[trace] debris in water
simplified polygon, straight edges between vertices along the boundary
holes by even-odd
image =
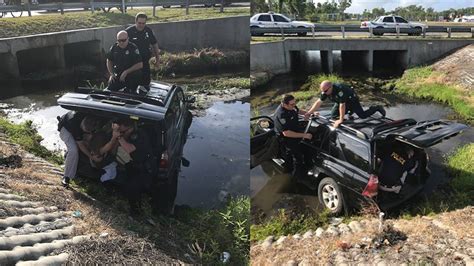
[[[76,212],[75,210],[72,214],[72,217],[77,218],[82,218],[82,212],[78,210]]]

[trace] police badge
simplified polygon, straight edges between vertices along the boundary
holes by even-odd
[[[128,55],[129,53],[128,49],[127,51],[126,49],[125,55]]]

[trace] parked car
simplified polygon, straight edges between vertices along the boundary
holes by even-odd
[[[187,138],[187,133],[191,123],[192,116],[188,109],[188,103],[194,102],[194,98],[186,96],[182,88],[175,85],[159,82],[152,82],[150,90],[146,96],[117,92],[95,90],[80,88],[73,93],[67,93],[58,99],[58,104],[63,108],[90,115],[103,119],[106,128],[110,128],[112,121],[122,118],[129,118],[136,121],[137,127],[146,131],[151,138],[154,160],[158,168],[154,181],[156,192],[162,198],[164,206],[160,206],[162,210],[167,212],[172,209],[177,192],[178,175],[182,162],[186,165],[186,160],[182,158],[183,148]],[[78,167],[78,175],[85,177],[91,173],[90,168],[84,168]],[[88,158],[80,158],[79,166],[90,166]]]
[[[372,21],[365,21],[361,22],[361,28],[384,29],[396,29],[397,27],[401,29],[414,29],[417,31],[412,33],[408,33],[408,35],[420,35],[424,27],[425,29],[429,27],[425,24],[413,22],[409,22],[403,18],[399,16],[391,15],[381,16]],[[383,32],[379,32],[375,31],[373,35],[383,35]]]
[[[395,207],[411,198],[421,191],[430,175],[428,154],[425,149],[457,134],[466,129],[466,125],[442,120],[418,122],[412,119],[393,120],[388,118],[376,117],[347,121],[336,129],[332,127],[332,121],[329,115],[313,117],[309,122],[300,121],[301,126],[314,137],[310,140],[302,140],[301,145],[305,145],[311,152],[311,159],[313,164],[309,173],[313,178],[313,189],[317,186],[317,195],[321,204],[336,215],[354,208],[359,208],[368,202],[375,203],[380,209],[385,210]],[[277,136],[274,130],[274,123],[272,117],[260,116],[251,119],[251,167],[255,167],[265,161],[273,160],[282,170],[291,171],[292,165],[292,157],[282,143],[281,137]],[[386,184],[387,172],[396,170],[383,168],[384,158],[394,155],[396,160],[405,160],[404,153],[411,153],[411,159],[416,165],[414,172],[409,174],[398,193],[379,190],[381,184]]]
[[[281,14],[270,12],[268,13],[260,13],[256,14],[250,18],[250,28],[293,28],[310,29],[315,27],[315,25],[311,23],[299,21],[295,21]],[[300,36],[304,36],[308,33],[304,32],[297,34]]]

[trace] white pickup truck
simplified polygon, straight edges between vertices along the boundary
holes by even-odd
[[[415,33],[408,33],[408,35],[420,35],[423,28],[427,28],[429,27],[425,24],[413,22],[409,22],[403,18],[399,16],[391,15],[381,16],[372,21],[365,21],[361,22],[361,28],[367,28],[380,29],[384,28],[389,29],[394,29],[398,27],[401,29],[407,28],[416,29],[420,30]],[[383,32],[374,32],[374,35],[383,35]]]

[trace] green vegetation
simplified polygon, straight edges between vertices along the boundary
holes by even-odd
[[[250,79],[245,77],[232,77],[228,78],[221,78],[213,80],[210,81],[210,87],[214,89],[221,90],[229,89],[231,88],[250,89]]]
[[[451,183],[452,188],[456,191],[456,193],[463,194],[472,202],[468,205],[472,205],[474,201],[474,144],[469,144],[464,146],[459,149],[451,156],[446,160],[450,169],[450,172],[454,177]]]
[[[152,15],[152,9],[138,9],[128,10],[126,14],[109,12],[109,13],[96,12],[93,14],[89,11],[70,13],[62,15],[58,14],[54,14],[30,17],[12,18],[4,18],[0,19],[0,38],[4,38],[60,31],[90,28],[126,25],[134,23],[134,16],[139,12],[145,12],[149,17],[148,23],[202,19],[224,17],[242,15],[248,15],[250,9],[246,8],[225,8],[224,12],[220,13],[218,8],[193,8],[189,9],[189,15],[186,15],[185,9],[179,9],[171,8],[169,9],[162,9],[158,10],[156,19]]]
[[[262,240],[271,235],[276,236],[288,235],[289,234],[303,233],[309,230],[314,230],[318,227],[320,227],[328,223],[329,217],[329,212],[323,211],[319,213],[307,214],[291,214],[282,209],[280,209],[277,215],[273,216],[267,221],[260,224],[255,224],[251,225],[250,229],[251,241],[257,241]]]
[[[466,91],[454,85],[448,84],[443,81],[443,73],[435,71],[430,67],[417,67],[405,71],[404,75],[400,79],[395,82],[396,91],[402,93],[415,97],[427,99],[432,99],[442,103],[448,104],[451,107],[465,119],[469,122],[473,122],[474,118],[474,95],[471,95]]]
[[[32,124],[32,121],[27,121],[20,124],[14,124],[7,120],[6,118],[0,117],[0,131],[4,132],[11,141],[19,145],[26,150],[37,156],[41,157],[51,162],[59,165],[63,163],[63,157],[59,153],[50,151],[41,145],[42,138]]]
[[[213,48],[206,48],[199,50],[195,50],[191,52],[183,52],[175,54],[171,53],[165,53],[160,56],[159,70],[152,67],[152,75],[155,75],[159,79],[164,76],[179,74],[198,73],[203,73],[203,70],[207,71],[211,73],[228,69],[234,69],[239,67],[248,66],[249,62],[249,51],[223,51]]]
[[[230,263],[236,265],[248,264],[249,259],[250,239],[249,223],[250,213],[250,199],[247,195],[231,198],[227,201],[226,205],[218,209],[205,210],[187,207],[175,207],[175,216],[152,216],[150,206],[144,200],[144,217],[152,217],[156,224],[152,226],[141,219],[131,221],[125,217],[127,212],[126,206],[128,205],[119,191],[113,192],[105,188],[94,180],[82,180],[74,181],[73,186],[82,192],[100,201],[122,215],[114,220],[115,224],[123,229],[132,231],[155,242],[157,246],[165,250],[169,249],[174,252],[179,248],[183,253],[190,253],[194,259],[198,259],[197,263],[209,265],[221,264],[220,257],[223,252],[229,252],[231,256]],[[175,247],[170,247],[168,243],[176,243]]]

